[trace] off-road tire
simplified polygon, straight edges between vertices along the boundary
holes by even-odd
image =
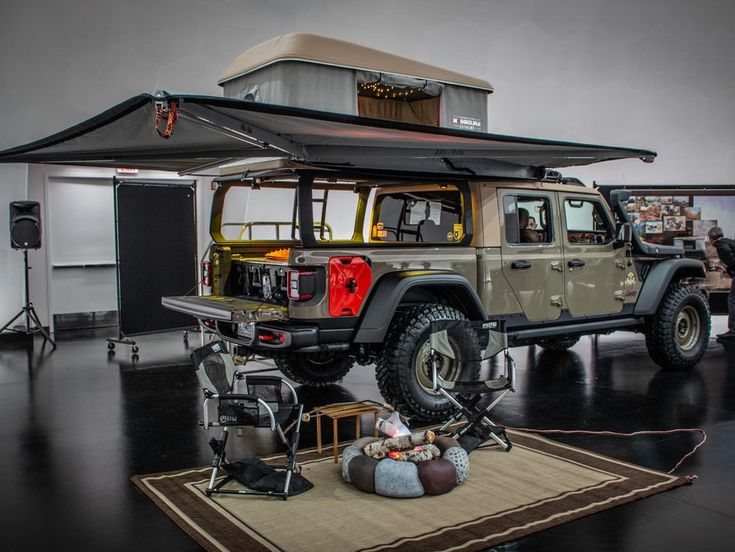
[[[576,335],[576,337],[565,338],[551,339],[546,339],[539,342],[538,345],[544,349],[554,351],[565,351],[575,345],[579,341],[580,337]]]
[[[416,356],[429,338],[431,322],[435,320],[466,320],[464,314],[455,308],[439,304],[422,304],[409,308],[394,320],[390,327],[385,340],[385,346],[376,365],[376,379],[383,398],[405,416],[426,421],[444,421],[456,410],[452,403],[442,396],[425,391],[418,379],[416,372]],[[461,336],[462,342],[457,345],[461,348],[471,347],[479,351],[479,341],[475,332]],[[479,363],[469,373],[465,372],[462,377],[477,378],[480,369]]]
[[[301,384],[316,387],[329,385],[342,379],[350,370],[354,363],[354,358],[342,353],[327,352],[315,354],[284,353],[273,357],[276,365],[285,376],[294,381]]]
[[[681,370],[691,368],[704,356],[709,341],[711,321],[708,303],[702,291],[694,286],[682,284],[671,284],[664,296],[655,314],[648,318],[645,329],[646,345],[650,356],[655,363],[667,370]],[[693,322],[698,325],[697,333],[690,336],[682,331]],[[681,342],[685,341],[683,348]]]

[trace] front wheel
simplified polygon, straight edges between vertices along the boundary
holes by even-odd
[[[453,307],[437,304],[422,304],[407,309],[393,322],[386,338],[384,348],[376,366],[376,377],[379,388],[385,400],[406,416],[428,421],[444,421],[455,411],[454,405],[442,395],[433,391],[429,361],[430,357],[429,335],[432,320],[466,320],[465,315]],[[462,375],[463,379],[475,380],[479,374],[479,362],[463,366],[462,356],[479,358],[479,338],[474,332],[457,335],[453,333],[449,334],[449,341],[454,351],[456,360],[443,358],[438,368],[438,373],[444,380],[457,380]]]
[[[274,360],[277,366],[285,376],[301,384],[312,386],[325,386],[340,380],[347,374],[354,364],[354,359],[346,354],[329,352],[314,354],[304,354],[292,353],[275,355]]]
[[[662,300],[656,313],[648,319],[646,326],[646,345],[652,360],[665,369],[680,370],[692,367],[704,356],[709,341],[711,321],[708,303],[703,293],[694,286],[674,283],[669,289]]]

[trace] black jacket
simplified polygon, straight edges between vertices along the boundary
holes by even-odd
[[[735,275],[735,241],[724,237],[717,240],[714,244],[721,262],[725,265],[727,271],[731,276]]]

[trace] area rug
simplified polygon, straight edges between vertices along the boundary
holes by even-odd
[[[314,484],[314,489],[285,501],[264,497],[223,495],[209,499],[204,493],[211,468],[207,467],[169,473],[133,477],[134,483],[205,549],[212,551],[270,551],[371,552],[397,550],[403,552],[437,550],[466,551],[480,550],[685,484],[685,479],[613,459],[532,435],[512,432],[514,447],[509,453],[494,447],[475,450],[470,457],[470,475],[466,482],[446,495],[398,499],[363,493],[342,480],[339,464],[335,464],[329,450],[321,456],[310,450],[300,455],[304,476]],[[266,460],[277,462],[283,457],[272,457]]]

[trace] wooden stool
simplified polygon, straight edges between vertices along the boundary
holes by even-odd
[[[322,438],[321,417],[326,416],[332,419],[333,431],[333,443],[334,463],[338,462],[339,445],[338,430],[338,421],[343,418],[348,417],[355,417],[356,425],[356,439],[360,439],[360,421],[363,414],[373,414],[373,436],[378,437],[378,430],[374,427],[377,420],[380,409],[376,406],[365,404],[349,404],[347,405],[329,405],[315,409],[316,420],[317,448],[318,453],[322,453]]]

